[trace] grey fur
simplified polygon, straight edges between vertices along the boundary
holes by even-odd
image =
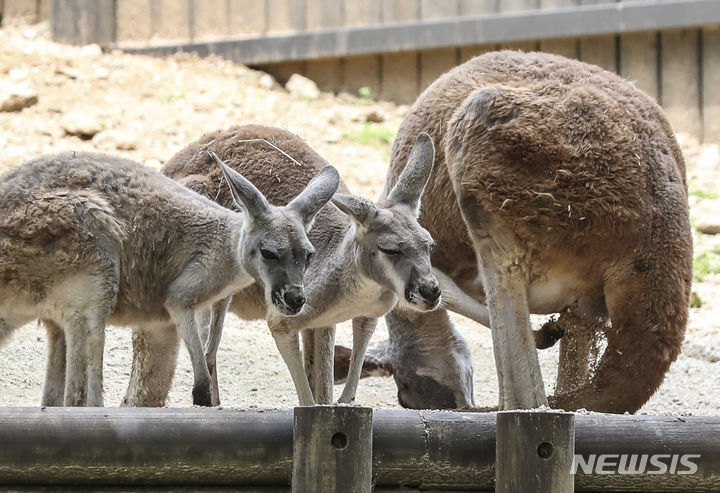
[[[249,220],[183,187],[164,176],[130,160],[94,153],[64,153],[38,158],[6,173],[0,180],[0,325],[0,339],[34,318],[44,319],[49,335],[48,369],[42,404],[102,406],[102,358],[105,323],[141,327],[155,339],[154,348],[163,345],[167,349],[149,374],[159,373],[158,380],[171,381],[177,345],[177,327],[190,353],[195,375],[193,394],[195,404],[210,405],[210,380],[195,317],[209,306],[215,306],[234,292],[257,281],[265,286],[266,298],[271,298],[270,289],[283,289],[290,281],[301,285],[309,245],[303,220],[296,212],[272,206],[262,212],[248,207]],[[258,261],[257,248],[267,243],[279,253],[278,262],[285,266],[273,272]],[[233,182],[233,192],[242,199],[258,201],[262,194],[238,189]],[[136,351],[136,365],[144,369]]]
[[[340,402],[350,402],[354,399],[365,349],[379,318],[399,304],[411,311],[430,311],[440,304],[440,292],[430,262],[431,237],[417,222],[415,207],[425,185],[424,180],[414,180],[407,185],[405,194],[394,203],[383,201],[377,204],[345,193],[335,195],[333,200],[338,207],[329,204],[324,207],[309,235],[316,252],[309,264],[305,277],[306,304],[300,314],[292,318],[265,309],[255,289],[246,289],[234,296],[230,311],[243,318],[254,318],[263,314],[292,376],[301,405],[332,402],[332,376],[334,325],[349,319],[353,320],[354,342],[350,372]],[[177,180],[187,180],[193,175],[209,196],[214,188],[214,177],[199,153],[210,147],[221,156],[232,156],[225,162],[252,178],[255,172],[260,183],[262,171],[249,164],[249,156],[262,162],[272,162],[272,169],[283,177],[282,184],[299,183],[306,170],[272,152],[256,147],[240,147],[239,140],[261,137],[283,144],[282,149],[311,168],[324,160],[296,136],[282,130],[258,126],[243,126],[213,133],[192,144],[168,162],[164,171]],[[433,153],[419,152],[408,165],[424,171],[427,178],[433,162]],[[263,189],[271,200],[281,202],[288,199],[280,187],[270,188]],[[302,333],[305,346],[305,363],[300,355],[298,333]],[[310,370],[314,390],[308,381],[305,370]],[[429,300],[420,291],[432,294]]]

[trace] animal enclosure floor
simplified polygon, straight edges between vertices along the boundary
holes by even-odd
[[[156,168],[185,145],[206,132],[236,124],[260,123],[284,127],[302,136],[335,166],[354,193],[376,199],[383,185],[392,138],[408,107],[368,100],[351,95],[321,94],[317,97],[289,93],[265,74],[218,59],[198,59],[187,55],[157,59],[113,53],[103,54],[98,47],[69,47],[50,42],[46,25],[32,26],[7,26],[0,29],[0,95],[12,85],[27,87],[37,92],[38,102],[20,112],[0,113],[0,171],[45,153],[67,150],[94,150],[126,156]],[[693,288],[701,307],[692,308],[682,355],[672,366],[662,386],[641,412],[720,415],[720,266],[709,265]],[[217,358],[223,406],[250,408],[289,408],[297,403],[289,374],[264,323],[245,323],[230,315]],[[0,350],[0,406],[34,406],[40,403],[46,351],[45,331],[31,324],[15,332]],[[719,216],[720,166],[716,146],[700,146],[680,136],[688,163],[692,213],[696,219],[703,214]],[[470,346],[474,359],[475,397],[478,407],[497,404],[497,382],[489,330],[456,315],[454,321]],[[108,327],[105,352],[105,404],[112,407],[120,403],[128,381],[131,356],[131,330]],[[382,408],[398,407],[394,382],[391,378],[362,379],[357,394],[357,403]],[[192,375],[187,352],[182,348],[169,406],[190,406]],[[547,391],[552,392],[558,348],[539,352]],[[695,233],[696,259],[705,252],[720,251],[720,236]],[[347,322],[339,327],[337,341],[350,347],[350,327]],[[388,336],[382,321],[371,346]],[[535,317],[538,326],[547,318]]]

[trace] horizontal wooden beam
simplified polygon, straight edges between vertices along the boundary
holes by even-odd
[[[287,487],[291,479],[293,450],[293,410],[251,411],[210,409],[86,408],[0,408],[0,485],[83,485],[270,486]],[[577,414],[575,418],[575,452],[590,461],[590,455],[596,455],[593,472],[578,471],[575,481],[576,491],[654,491],[673,492],[720,491],[720,417],[631,416],[627,415]],[[467,413],[432,411],[375,410],[373,416],[373,480],[377,486],[429,489],[467,489],[492,491],[494,479],[496,415],[492,413]],[[661,461],[670,466],[671,456],[691,454],[697,469],[693,474],[596,474],[598,456],[604,454],[603,470],[613,470],[610,464],[622,454],[665,454]],[[678,470],[688,470],[676,460]]]
[[[139,47],[118,46],[128,52],[157,55],[167,55],[178,51],[195,52],[202,56],[216,54],[244,64],[261,64],[299,60],[360,55],[522,41],[671,29],[720,24],[720,0],[648,0],[640,1],[579,6],[564,8],[450,18],[428,21],[389,24],[356,28],[339,28],[238,39]]]

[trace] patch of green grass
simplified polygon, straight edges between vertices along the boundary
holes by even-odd
[[[396,130],[391,129],[372,123],[364,123],[362,128],[360,130],[350,133],[347,137],[357,143],[379,147],[383,147],[391,145],[396,135]]]
[[[373,100],[373,95],[372,90],[371,88],[367,86],[363,86],[358,89],[358,95],[361,99],[368,100]]]
[[[184,91],[174,92],[176,91],[171,91],[167,93],[166,93],[163,98],[165,101],[170,102],[179,99],[183,99],[186,95]]]
[[[692,291],[691,293],[690,302],[690,307],[693,308],[701,308],[703,303],[702,302],[701,298],[699,296],[696,292]]]
[[[720,274],[720,246],[717,246],[712,249],[700,252],[695,256],[693,263],[693,277],[695,281],[702,282],[709,274]]]
[[[716,199],[718,198],[718,194],[716,192],[703,190],[699,189],[694,190],[690,191],[690,195],[695,196],[702,199]]]

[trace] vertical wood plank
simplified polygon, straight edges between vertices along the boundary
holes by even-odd
[[[267,32],[267,4],[265,0],[228,0],[230,31],[233,36],[246,36],[259,35]]]
[[[193,18],[193,35],[194,39],[217,39],[231,34],[230,29],[230,19],[228,15],[228,5],[226,0],[192,0],[193,4],[193,8],[192,12]]]
[[[335,0],[313,0],[306,3],[306,29],[312,30],[335,27],[342,27],[344,24],[344,4]]]
[[[342,90],[344,77],[344,60],[339,58],[330,59],[310,60],[306,61],[305,75],[316,83],[322,90],[337,91]],[[315,0],[306,3],[306,29],[313,30],[344,26],[344,4],[335,0]]]
[[[713,27],[708,27],[703,30],[703,57],[702,61],[703,75],[703,142],[720,143],[720,59],[717,54],[720,54],[720,28],[716,26]]]
[[[559,55],[574,59],[579,58],[579,40],[576,38],[564,38],[558,39],[541,40],[539,44],[540,51]],[[552,9],[568,7],[577,5],[577,0],[539,0],[541,9]]]
[[[461,0],[459,8],[461,16],[468,16],[489,14],[497,12],[497,2],[494,0]],[[480,45],[462,46],[459,50],[459,62],[463,63],[474,57],[487,52],[497,50],[498,46],[494,43],[489,45]]]
[[[446,0],[442,1],[432,0],[421,0],[420,7],[420,15],[423,20],[432,19],[449,18],[458,16],[460,12],[460,6],[461,2],[458,0]]]
[[[305,0],[265,0],[267,3],[267,22],[268,32],[290,32],[305,30]]]
[[[617,72],[617,40],[616,36],[593,36],[580,38],[579,53],[581,60],[601,67],[613,72]],[[607,3],[607,0],[578,0],[580,6]]]
[[[573,38],[560,38],[541,41],[539,46],[541,51],[548,53],[552,53],[573,59],[579,59],[579,43],[577,39]]]
[[[617,40],[615,36],[594,36],[581,38],[579,50],[581,60],[601,67],[612,72],[617,72]]]
[[[499,12],[515,12],[520,11],[533,10],[537,8],[536,0],[501,0],[499,3]],[[498,49],[505,50],[516,50],[528,52],[538,50],[538,43],[534,41],[519,41],[521,42],[501,43],[498,45]]]
[[[520,41],[518,42],[502,43],[498,45],[498,49],[505,50],[514,50],[528,52],[537,51],[539,48],[537,41]]]
[[[359,88],[368,87],[375,98],[380,94],[381,82],[381,55],[364,55],[345,58],[343,82],[344,90],[357,95]],[[355,0],[344,0],[344,8],[345,24],[348,28],[381,24],[383,16],[381,0],[364,0],[359,2]]]
[[[414,102],[420,92],[419,81],[419,53],[415,52],[394,53],[383,55],[382,62],[383,73],[381,98],[383,99],[396,102],[400,104],[410,104]]]
[[[395,53],[381,55],[382,72],[381,77],[381,98],[403,104],[409,104],[413,102],[419,93],[419,53],[415,51]],[[383,4],[383,23],[411,22],[420,19],[420,0],[386,0]]]
[[[355,56],[345,58],[344,66],[343,85],[344,90],[352,94],[357,95],[359,90],[366,87],[370,89],[373,98],[377,98],[380,93],[381,82],[380,79],[380,72],[381,60],[380,55],[368,55],[366,56]]]
[[[657,58],[658,50],[657,41],[658,37],[656,32],[638,32],[619,36],[620,50],[620,74],[625,78],[634,82],[637,87],[656,99],[658,98],[658,89],[659,79]]]
[[[294,411],[292,493],[339,492],[368,493],[372,492],[372,409],[359,407],[321,406],[296,407]]]
[[[425,50],[420,53],[420,93],[440,76],[447,71],[457,65],[460,51],[456,48],[443,48],[445,49]],[[420,12],[422,20],[425,20],[456,17],[460,15],[460,2],[456,0],[448,0],[443,2],[439,2],[431,0],[421,0]]]
[[[293,62],[288,62],[265,65],[259,65],[254,68],[266,72],[273,76],[280,84],[284,85],[293,74],[302,74],[306,73],[306,61],[291,61]]]
[[[571,413],[557,412],[507,411],[497,413],[496,464],[496,493],[530,492],[537,493],[572,493],[574,489],[574,477],[570,472],[575,450],[574,415]]]
[[[20,19],[25,22],[37,22],[38,5],[37,5],[36,0],[4,0],[3,10],[2,12],[4,20],[13,19]]]
[[[458,57],[458,49],[454,48],[446,48],[448,49],[426,50],[421,53],[421,57],[420,66],[421,70],[420,87],[420,93],[425,89],[443,74],[457,65]]]
[[[409,22],[414,21],[420,18],[420,0],[385,0],[382,4],[382,22],[388,24],[386,23]]]
[[[383,15],[382,12],[382,0],[364,0],[360,1],[354,0],[344,0],[345,24],[348,27],[358,27],[381,24]]]
[[[52,11],[52,0],[37,0],[38,4],[38,19],[37,17],[38,22],[42,22],[51,19]]]
[[[536,0],[500,0],[498,3],[498,8],[500,12],[511,12],[533,10],[537,9],[537,4]]]
[[[321,59],[307,60],[305,64],[304,73],[307,77],[315,82],[321,90],[326,91],[338,92],[344,87],[345,59],[333,58],[331,59]]]
[[[461,0],[459,7],[461,16],[473,16],[482,15],[495,12],[498,3],[494,0]]]
[[[698,29],[683,29],[685,30],[666,31],[661,34],[662,83],[661,90],[662,104],[675,133],[687,133],[700,140],[699,76],[698,35]]]
[[[119,42],[128,41],[149,41],[153,34],[153,29],[151,17],[151,6],[152,0],[117,0],[116,6],[117,12],[117,37]]]
[[[153,36],[158,39],[163,40],[186,40],[191,39],[192,35],[191,26],[191,4],[189,0],[153,0],[151,3],[151,14],[153,29]]]
[[[463,63],[475,57],[485,53],[498,50],[498,45],[476,45],[461,47],[460,50],[460,63]]]
[[[113,0],[54,0],[53,4],[52,35],[54,41],[78,45],[96,44],[107,45],[116,41],[115,26],[115,13]]]

